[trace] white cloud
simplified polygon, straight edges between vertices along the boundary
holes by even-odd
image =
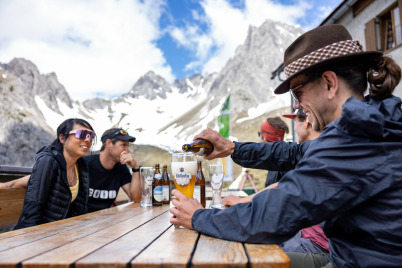
[[[196,22],[207,22],[207,27],[204,31],[196,24],[188,24],[184,27],[180,28],[173,28],[171,35],[181,45],[194,52],[196,56],[194,61],[189,63],[185,68],[197,70],[201,67],[201,71],[208,73],[221,70],[228,60],[234,53],[237,46],[243,43],[247,34],[247,30],[250,25],[259,26],[267,19],[278,21],[293,25],[299,25],[298,21],[306,17],[307,12],[311,11],[313,5],[301,0],[296,2],[292,5],[284,5],[277,1],[269,0],[244,0],[244,9],[240,9],[231,5],[229,0],[202,0],[201,5],[203,9],[204,15],[200,15],[199,12],[193,13],[193,17]],[[179,32],[180,35],[173,34]]]
[[[106,0],[82,1],[78,0],[60,1],[45,0],[41,1],[32,0],[30,1],[15,0],[11,1],[2,1],[0,12],[0,62],[7,62],[16,57],[22,57],[32,61],[38,66],[40,73],[56,72],[61,83],[66,87],[73,99],[83,100],[98,94],[106,96],[118,95],[129,91],[137,79],[149,70],[153,70],[171,81],[174,79],[171,69],[167,64],[160,49],[155,45],[155,41],[160,37],[159,20],[165,4],[163,0],[151,0],[147,1],[133,0],[122,0],[118,1]]]

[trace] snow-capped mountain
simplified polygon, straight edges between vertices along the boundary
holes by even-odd
[[[0,164],[25,165],[32,165],[35,151],[45,144],[49,143],[54,139],[57,126],[65,119],[73,117],[84,118],[90,122],[100,138],[104,130],[116,126],[124,128],[137,138],[136,144],[144,144],[156,146],[170,151],[179,150],[184,142],[192,140],[193,136],[206,127],[217,128],[217,118],[223,103],[230,93],[231,99],[232,134],[236,139],[237,133],[245,131],[246,122],[250,122],[284,107],[290,107],[290,98],[286,95],[274,95],[273,90],[279,81],[270,79],[272,71],[276,69],[283,60],[283,52],[291,42],[302,33],[302,29],[269,20],[259,27],[250,27],[244,44],[239,46],[234,55],[220,72],[206,75],[197,74],[170,84],[162,77],[150,71],[140,78],[127,93],[112,99],[93,98],[80,103],[71,99],[63,86],[58,82],[56,74],[40,74],[34,63],[24,59],[15,59],[7,64],[0,64],[0,111],[2,132],[0,134]],[[98,137],[98,149],[100,144]]]

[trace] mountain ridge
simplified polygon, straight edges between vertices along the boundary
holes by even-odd
[[[244,43],[238,46],[234,54],[220,72],[203,75],[197,74],[176,81],[172,84],[167,83],[165,79],[152,71],[146,72],[126,93],[112,99],[98,98],[89,99],[82,102],[72,100],[65,88],[58,80],[56,73],[41,74],[35,64],[28,60],[17,58],[6,64],[0,63],[0,102],[8,104],[0,109],[0,117],[5,118],[0,125],[5,130],[28,123],[33,136],[29,138],[25,137],[25,148],[32,148],[32,153],[13,153],[11,146],[6,153],[12,155],[9,159],[0,159],[0,164],[14,164],[19,157],[23,157],[25,165],[32,165],[34,161],[33,157],[38,147],[50,142],[58,125],[66,118],[79,117],[86,119],[91,123],[99,136],[108,128],[118,126],[124,128],[137,137],[137,144],[148,144],[172,151],[179,150],[183,142],[191,139],[197,133],[206,127],[217,128],[216,119],[224,102],[230,93],[231,99],[233,138],[241,137],[250,131],[246,126],[258,127],[264,117],[270,114],[275,115],[290,105],[290,97],[273,95],[273,89],[279,83],[270,79],[270,74],[282,62],[284,49],[303,31],[299,28],[276,22],[267,19],[260,27],[250,26]],[[6,148],[6,144],[15,144],[18,137],[0,135],[0,146]],[[42,143],[40,138],[46,136]],[[100,147],[99,142],[95,147]]]

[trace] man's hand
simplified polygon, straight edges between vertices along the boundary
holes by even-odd
[[[170,221],[172,224],[179,225],[183,226],[189,229],[193,229],[192,222],[192,217],[196,210],[200,209],[204,209],[203,207],[197,200],[188,198],[178,190],[176,189],[171,192],[177,198],[172,200],[172,204],[175,206],[169,209],[173,216]]]
[[[125,164],[127,164],[133,168],[138,169],[139,167],[139,166],[136,161],[133,157],[130,152],[124,151],[123,151],[120,156],[120,163],[124,165]]]
[[[233,142],[221,136],[218,132],[211,129],[206,129],[194,137],[194,140],[198,139],[202,139],[210,141],[214,146],[214,151],[210,154],[206,156],[205,155],[203,159],[210,160],[217,158],[222,158],[233,154],[235,145]]]
[[[227,197],[223,198],[223,204],[226,206],[232,206],[241,203],[247,203],[252,201],[252,198],[249,198],[245,197],[245,198],[232,195],[228,195]]]

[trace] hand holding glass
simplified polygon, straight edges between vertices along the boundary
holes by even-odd
[[[140,170],[140,182],[142,194],[141,207],[145,207],[152,206],[152,183],[154,174],[154,170],[155,171],[153,167],[141,167]]]
[[[224,207],[221,196],[222,187],[224,174],[222,165],[210,165],[209,167],[209,171],[210,181],[213,192],[213,196],[212,201],[210,207],[213,208],[217,208],[221,209]]]

